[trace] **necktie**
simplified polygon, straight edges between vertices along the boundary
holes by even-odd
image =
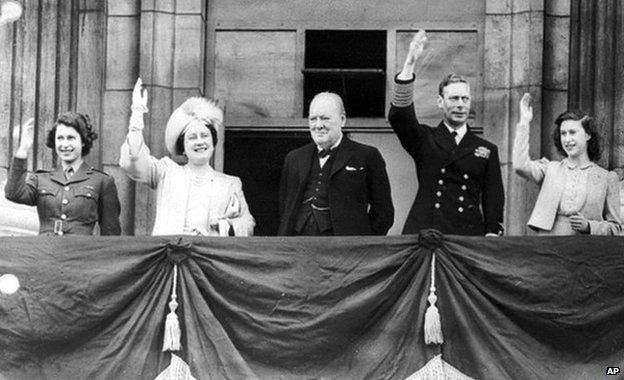
[[[452,131],[454,132],[451,132],[451,136],[453,139],[453,140],[457,146],[458,143],[456,139],[456,138],[458,134],[456,131]]]
[[[70,179],[73,176],[74,172],[73,168],[71,167],[69,167],[66,171],[65,176],[66,174],[66,179]]]
[[[333,150],[329,149],[323,149],[318,153],[319,157],[320,158],[324,158],[328,156],[332,153],[333,153]]]

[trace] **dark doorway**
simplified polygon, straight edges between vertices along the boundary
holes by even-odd
[[[280,177],[284,158],[288,152],[311,141],[308,132],[226,131],[224,145],[224,173],[240,177],[243,185],[243,190],[252,215],[256,219],[255,236],[275,236],[279,226],[279,214],[278,197]]]

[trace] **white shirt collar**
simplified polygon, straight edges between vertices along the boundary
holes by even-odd
[[[455,138],[458,143],[461,141],[467,132],[467,125],[466,123],[464,124],[460,127],[456,129],[451,127],[445,122],[445,125],[449,131],[449,133],[455,132],[458,134]]]

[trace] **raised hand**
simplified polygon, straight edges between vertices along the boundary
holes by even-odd
[[[415,63],[421,55],[424,50],[425,45],[427,38],[425,30],[421,29],[414,35],[410,44],[408,53],[406,57],[403,69],[399,75],[399,79],[404,80],[411,79],[413,72]]]
[[[528,124],[532,121],[533,115],[533,110],[531,105],[531,96],[529,93],[525,93],[521,99],[519,104],[520,110],[520,124]]]
[[[147,103],[148,102],[147,89],[142,89],[142,82],[141,78],[138,78],[133,90],[132,97],[132,111],[139,111],[144,113],[148,112]]]
[[[14,139],[16,139],[18,131],[21,129],[21,133],[19,146],[15,153],[15,157],[26,159],[34,143],[34,118],[30,118],[19,128],[14,128]]]

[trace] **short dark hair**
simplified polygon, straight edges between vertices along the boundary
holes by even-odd
[[[450,84],[455,83],[464,83],[469,84],[467,80],[462,76],[455,73],[449,73],[448,75],[443,78],[439,85],[439,95],[443,97],[443,92],[444,88]]]
[[[183,132],[177,138],[175,146],[176,154],[181,155],[184,153],[184,141],[185,133],[187,132]],[[213,146],[216,146],[218,141],[217,132],[216,128],[211,124],[205,124],[206,126],[209,130],[212,138],[213,144]]]
[[[98,138],[98,134],[94,131],[88,115],[70,111],[59,115],[53,128],[47,133],[45,146],[55,150],[55,137],[57,126],[60,124],[70,127],[76,130],[81,137],[82,147],[82,156],[88,155],[93,145],[93,141]]]
[[[598,161],[601,156],[601,138],[598,129],[598,124],[596,120],[587,113],[577,110],[570,110],[561,114],[556,118],[555,123],[556,126],[553,132],[553,141],[559,153],[565,157],[567,155],[561,143],[561,124],[565,121],[569,120],[580,121],[585,131],[590,137],[587,143],[587,150],[588,156],[591,161]]]

